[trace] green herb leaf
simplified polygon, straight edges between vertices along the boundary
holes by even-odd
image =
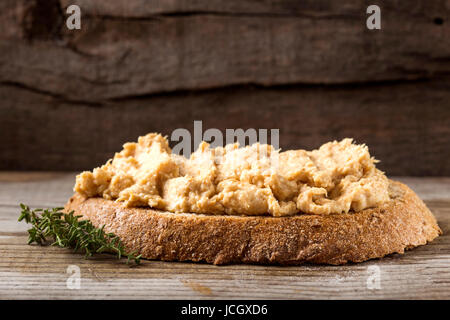
[[[62,212],[63,208],[41,209],[32,210],[24,204],[20,204],[21,212],[18,221],[24,221],[32,225],[32,228],[28,230],[29,235],[28,244],[35,243],[42,245],[47,244],[49,240],[53,241],[51,245],[67,248],[73,248],[75,252],[84,252],[86,259],[96,253],[107,252],[114,253],[119,259],[123,256],[127,257],[127,264],[134,260],[135,264],[140,264],[141,255],[136,255],[136,252],[130,253],[126,252],[123,245],[118,236],[112,233],[105,233],[103,225],[101,228],[95,228],[89,220],[80,220],[81,216],[75,216],[73,211],[66,213]]]

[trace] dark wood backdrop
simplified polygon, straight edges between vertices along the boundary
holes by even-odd
[[[74,170],[89,169],[106,161],[122,144],[148,132],[157,131],[169,135],[176,128],[193,129],[193,120],[203,120],[203,128],[279,128],[281,148],[314,148],[329,140],[350,137],[368,144],[373,154],[382,161],[379,166],[390,175],[450,175],[450,0],[374,1],[382,9],[382,29],[378,31],[367,30],[365,22],[367,1],[297,0],[199,0],[193,1],[95,0],[0,0],[0,170]],[[65,8],[70,4],[79,4],[82,11],[82,29],[70,31],[65,26]]]

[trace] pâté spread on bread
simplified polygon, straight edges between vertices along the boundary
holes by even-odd
[[[355,144],[349,139],[327,143],[314,151],[297,150],[279,151],[268,145],[255,144],[241,148],[238,143],[229,144],[224,147],[211,148],[208,143],[202,142],[197,150],[188,159],[183,156],[172,153],[166,138],[158,134],[152,133],[139,138],[137,143],[126,143],[121,152],[115,154],[114,158],[91,172],[83,172],[76,177],[75,191],[86,197],[101,197],[119,202],[126,207],[149,207],[176,213],[194,213],[224,215],[260,215],[287,216],[305,213],[321,215],[356,212],[372,207],[376,207],[389,200],[388,179],[375,165],[377,161],[370,154],[367,146]]]
[[[405,251],[433,240],[442,233],[433,215],[422,200],[406,185],[390,179],[375,166],[377,162],[370,154],[367,146],[353,143],[352,139],[329,142],[312,151],[298,150],[281,151],[267,144],[255,144],[243,147],[233,144],[214,148],[203,141],[189,159],[173,153],[166,138],[158,134],[152,133],[139,138],[137,143],[126,143],[121,151],[101,167],[79,174],[76,178],[75,193],[65,205],[65,213],[73,212],[94,225],[118,236],[128,252],[135,252],[144,258],[171,261],[202,261],[215,264],[246,263],[296,265],[304,263],[335,264],[363,261]]]

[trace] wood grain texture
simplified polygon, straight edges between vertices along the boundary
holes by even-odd
[[[57,0],[7,1],[4,7],[6,17],[14,16],[0,25],[7,30],[0,38],[0,82],[17,84],[72,100],[90,102],[180,90],[195,90],[250,83],[259,85],[360,83],[431,78],[450,73],[450,23],[435,24],[434,18],[447,19],[450,11],[447,0],[430,2],[425,0],[416,1],[414,5],[403,4],[399,1],[383,1],[383,29],[379,33],[366,29],[366,3],[346,1],[343,5],[325,1],[319,5],[312,1],[303,2],[265,1],[252,13],[251,8],[253,1],[243,2],[231,1],[224,10],[218,10],[218,2],[207,5],[207,1],[200,1],[188,6],[185,1],[171,1],[166,5],[155,6],[154,12],[175,12],[153,16],[151,6],[141,1],[113,1],[113,6],[80,0],[81,9],[86,8],[82,30],[69,31],[65,26],[63,6]],[[139,10],[143,12],[139,18],[133,18]]]
[[[349,137],[368,144],[376,157],[382,160],[380,167],[392,175],[450,175],[449,157],[450,121],[450,44],[449,1],[379,1],[382,11],[382,31],[368,31],[365,25],[365,1],[228,0],[160,1],[128,0],[2,0],[0,6],[0,143],[3,147],[0,157],[0,170],[74,170],[89,169],[105,162],[124,142],[135,140],[137,136],[156,131],[168,134],[178,128],[192,129],[193,120],[203,120],[205,128],[280,128],[282,148],[314,148],[327,141]],[[82,30],[66,30],[64,8],[70,4],[79,4],[82,11]]]
[[[368,6],[364,1],[342,0],[338,2],[331,0],[304,0],[300,1],[294,0],[229,0],[225,2],[221,0],[185,0],[155,1],[148,5],[148,0],[115,0],[107,3],[102,0],[58,0],[63,8],[71,4],[76,4],[83,8],[87,14],[92,15],[115,17],[151,17],[159,14],[166,15],[207,13],[226,14],[248,14],[261,15],[265,14],[291,16],[301,15],[322,18],[332,18],[336,16],[357,16]],[[436,1],[429,3],[418,1],[409,6],[401,1],[378,1],[381,7],[387,9],[408,10],[416,14],[421,14],[426,17],[434,17],[438,8],[445,8],[446,1]],[[440,12],[442,16],[445,12]]]
[[[403,255],[392,255],[379,260],[341,266],[321,266],[275,267],[248,265],[215,266],[202,264],[144,261],[142,266],[132,268],[108,255],[100,255],[87,261],[65,249],[26,245],[26,225],[16,221],[18,215],[17,202],[26,202],[35,207],[63,205],[72,192],[71,188],[74,180],[74,174],[50,173],[3,173],[0,178],[0,298],[7,299],[101,299],[105,298],[120,299],[245,299],[249,298],[258,299],[377,299],[450,299],[450,271],[448,267],[450,262],[450,178],[396,178],[413,188],[434,213],[444,234],[428,245],[409,251]],[[65,270],[70,263],[81,267],[81,290],[69,290],[66,286],[68,275]],[[367,280],[371,273],[369,266],[380,267],[381,290],[371,290],[367,288]]]
[[[192,133],[194,120],[203,120],[203,129],[218,128],[224,132],[226,128],[280,128],[280,144],[283,149],[316,148],[330,140],[352,137],[359,143],[366,143],[375,157],[381,161],[379,167],[390,175],[450,175],[450,125],[450,80],[428,81],[355,87],[351,88],[338,86],[331,88],[314,87],[264,88],[240,87],[192,94],[188,92],[106,102],[99,105],[87,105],[83,103],[75,103],[14,86],[0,87],[0,143],[3,147],[0,157],[0,169],[29,170],[74,170],[91,169],[104,163],[127,141],[136,141],[138,136],[151,132],[160,132],[170,137],[172,131],[178,128],[188,128]]]

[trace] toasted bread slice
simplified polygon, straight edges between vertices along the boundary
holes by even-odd
[[[402,253],[407,249],[422,245],[434,239],[442,233],[433,215],[426,206],[410,188],[398,182],[390,181],[390,201],[378,207],[364,210],[360,212],[328,215],[317,215],[303,214],[287,217],[210,215],[166,212],[149,208],[125,208],[119,203],[101,198],[85,198],[79,194],[75,194],[66,205],[65,210],[72,211],[93,223],[96,227],[105,226],[105,231],[114,233],[120,237],[127,250],[139,252],[144,258],[171,261],[201,261],[217,264],[242,263],[275,264],[292,265],[306,263],[330,264],[337,265],[349,262],[360,262],[394,253]]]

